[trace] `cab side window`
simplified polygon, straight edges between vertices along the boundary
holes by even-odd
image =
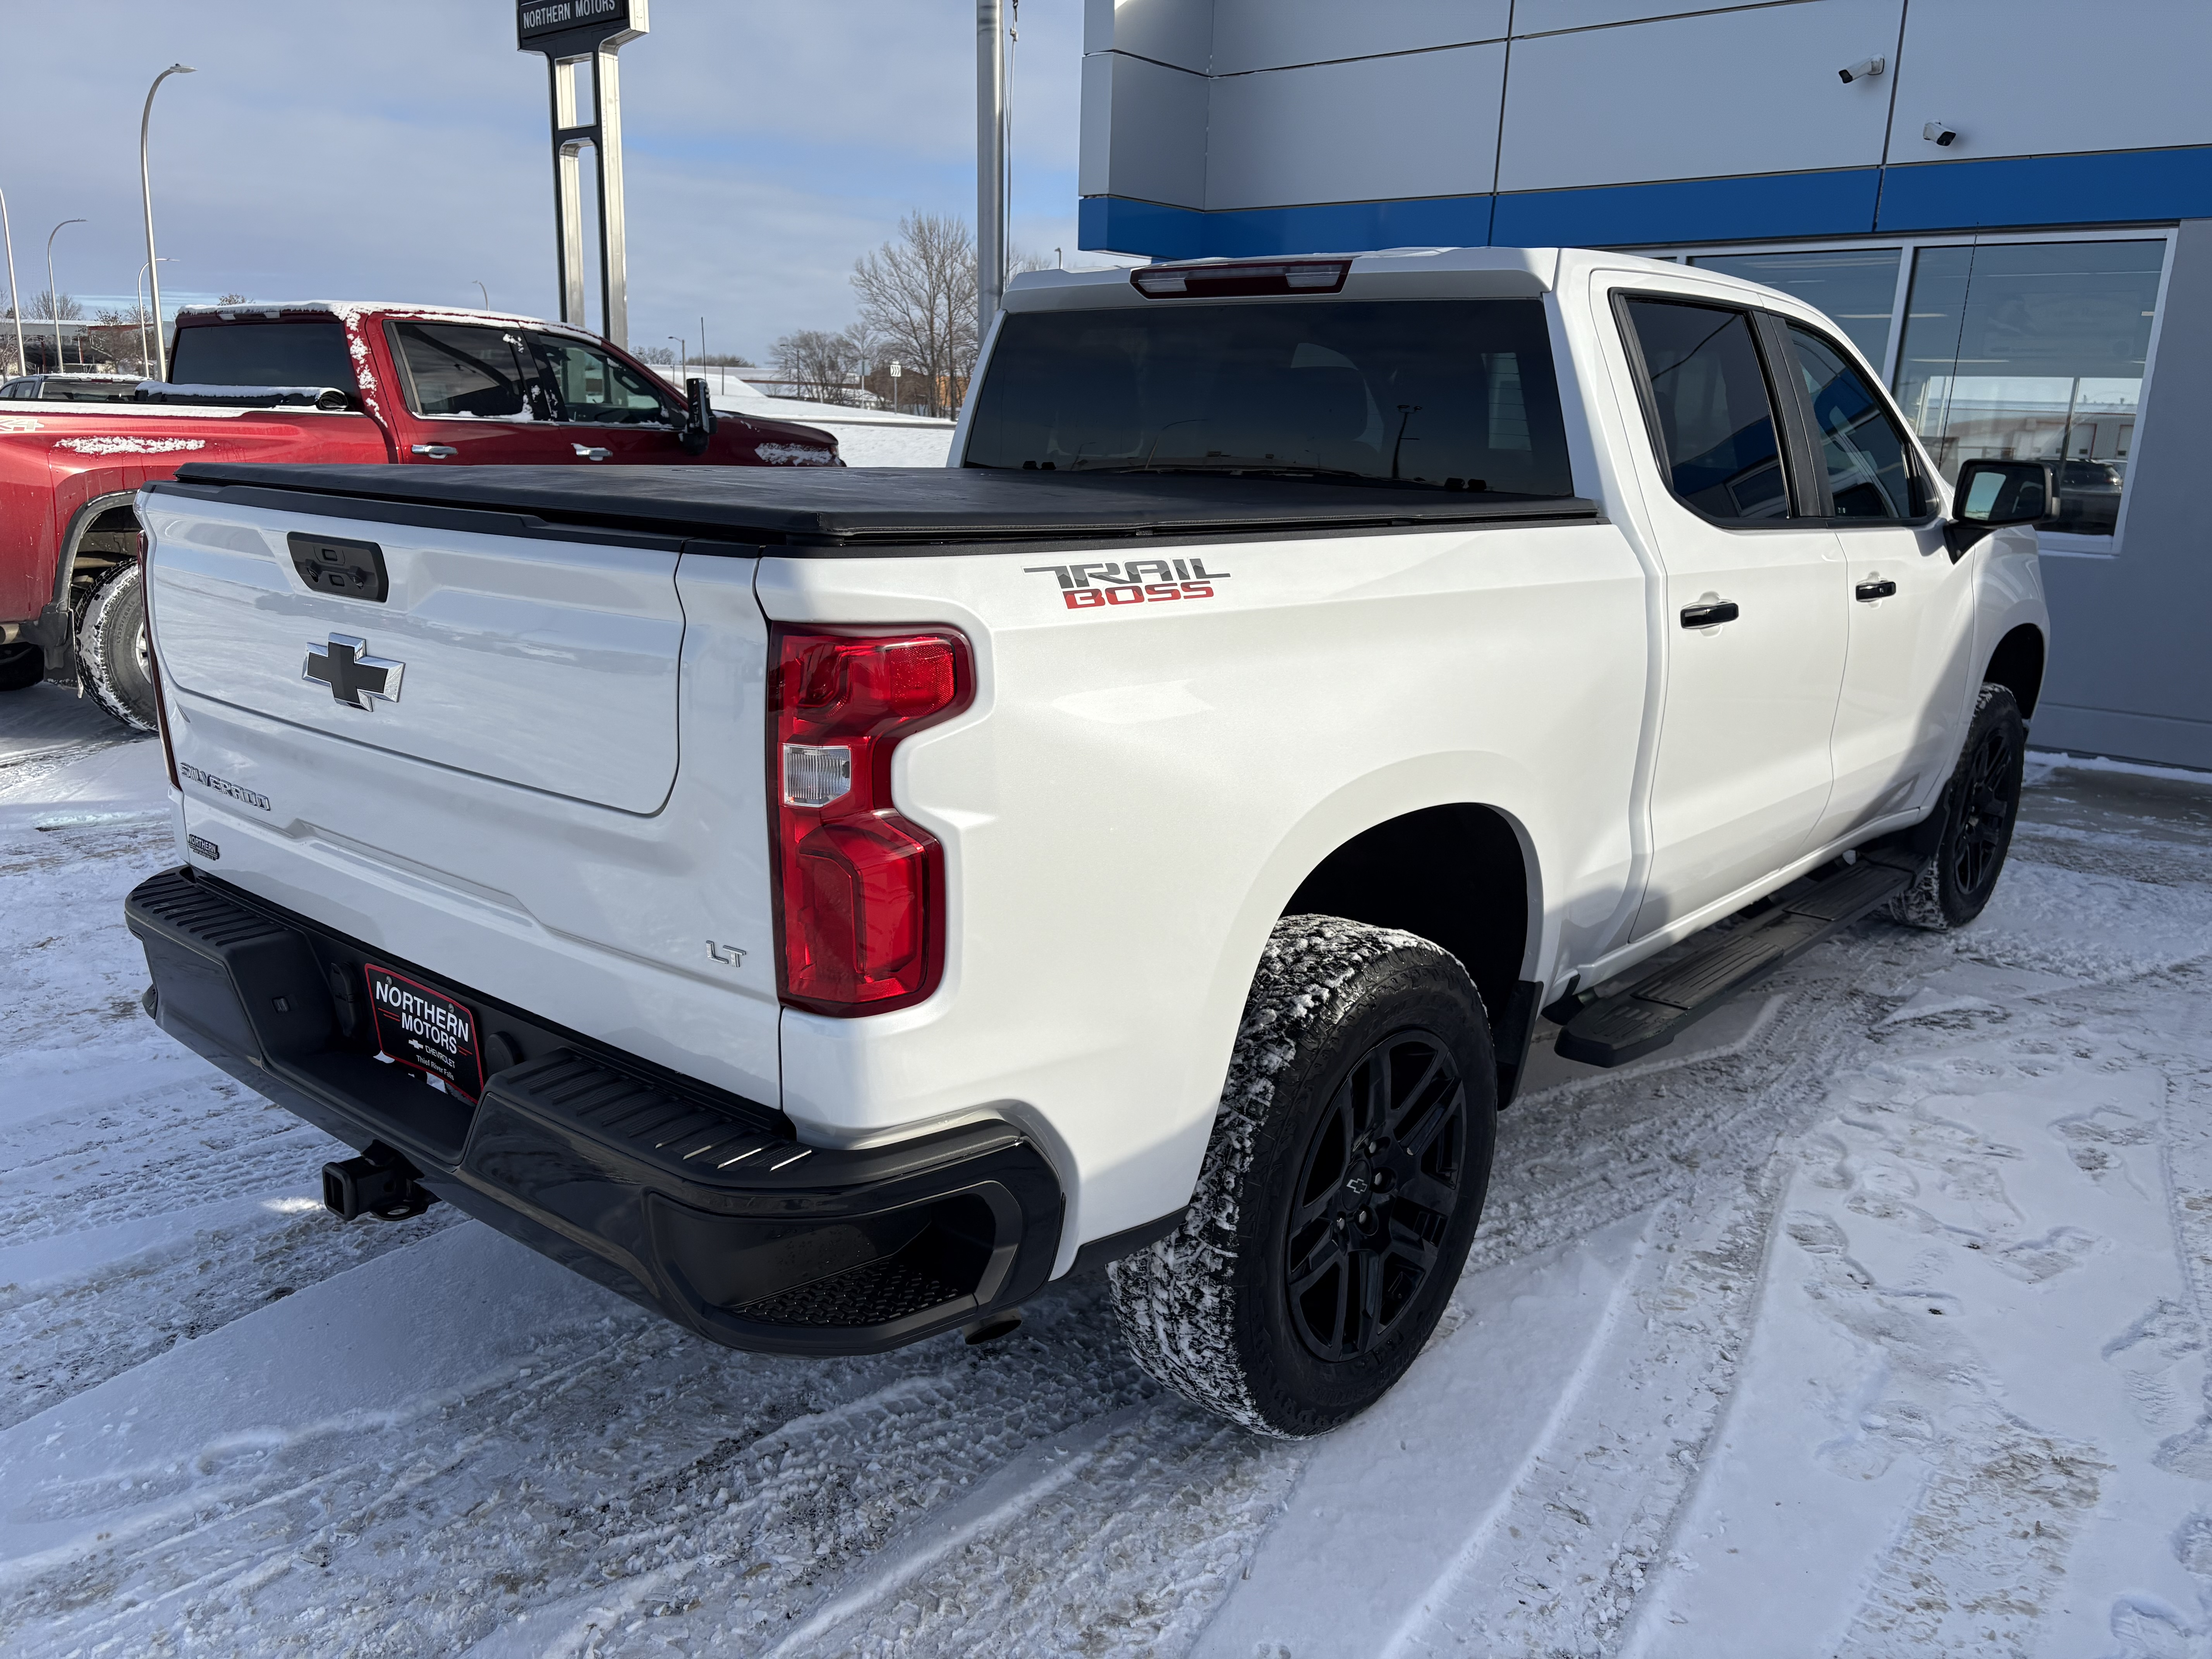
[[[1794,322],[1788,327],[1793,355],[1801,371],[1818,434],[1835,517],[1850,520],[1899,521],[1919,518],[1924,511],[1924,495],[1904,435],[1863,376],[1837,345]]]
[[[1763,524],[1789,519],[1790,507],[1779,430],[1749,316],[1742,311],[1688,301],[1632,297],[1626,307],[1642,356],[1669,485],[1678,498],[1710,519]]]
[[[557,419],[572,423],[607,424],[672,424],[670,402],[642,375],[606,353],[579,341],[539,333],[530,337],[556,397]]]
[[[393,337],[410,383],[412,408],[418,415],[514,420],[546,419],[544,398],[535,366],[520,334],[494,327],[401,321],[392,325]]]

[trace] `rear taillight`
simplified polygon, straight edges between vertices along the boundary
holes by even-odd
[[[930,994],[941,975],[945,953],[945,884],[942,848],[935,837],[898,816],[890,793],[891,754],[901,739],[963,709],[973,696],[973,670],[966,641],[951,631],[878,635],[778,625],[772,633],[769,704],[771,805],[776,853],[779,989],[785,1003],[814,1012],[847,1017],[910,1006]]]
[[[137,532],[137,559],[139,573],[143,620],[146,642],[149,673],[155,706],[157,730],[162,744],[170,786],[182,791],[171,736],[167,721],[165,693],[154,644],[154,627],[149,551],[151,544],[146,531]]]

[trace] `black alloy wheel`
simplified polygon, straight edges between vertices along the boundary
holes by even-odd
[[[1953,878],[1960,894],[1972,901],[1985,899],[2002,864],[2020,797],[2022,770],[2010,726],[1994,723],[1979,734],[1959,784],[1962,790],[1960,817],[1952,845]]]
[[[1357,1060],[1322,1112],[1304,1153],[1284,1244],[1284,1279],[1293,1328],[1311,1354],[1328,1363],[1351,1360],[1374,1352],[1436,1270],[1459,1198],[1467,1144],[1467,1091],[1455,1057],[1442,1039],[1425,1030],[1409,1029],[1384,1039]]]
[[[1899,845],[1914,848],[1925,860],[1910,885],[1888,902],[1891,918],[1909,926],[1937,932],[1963,927],[1975,920],[1995,894],[2022,804],[2027,730],[2014,692],[2000,684],[1984,684],[1954,769],[1929,821],[1896,838]]]

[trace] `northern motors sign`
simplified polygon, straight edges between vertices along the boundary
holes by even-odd
[[[618,44],[647,32],[647,0],[521,0],[517,10],[518,49],[556,53],[562,56],[588,53],[605,43]]]

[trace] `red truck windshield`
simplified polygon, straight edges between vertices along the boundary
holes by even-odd
[[[357,389],[343,327],[337,320],[245,321],[200,324],[178,329],[171,362],[171,380],[179,385],[335,387],[350,393]]]
[[[1222,472],[1376,482],[1546,496],[1574,493],[1545,313],[1540,301],[1517,300],[1200,305],[1008,314],[979,392],[965,465],[1059,471]]]

